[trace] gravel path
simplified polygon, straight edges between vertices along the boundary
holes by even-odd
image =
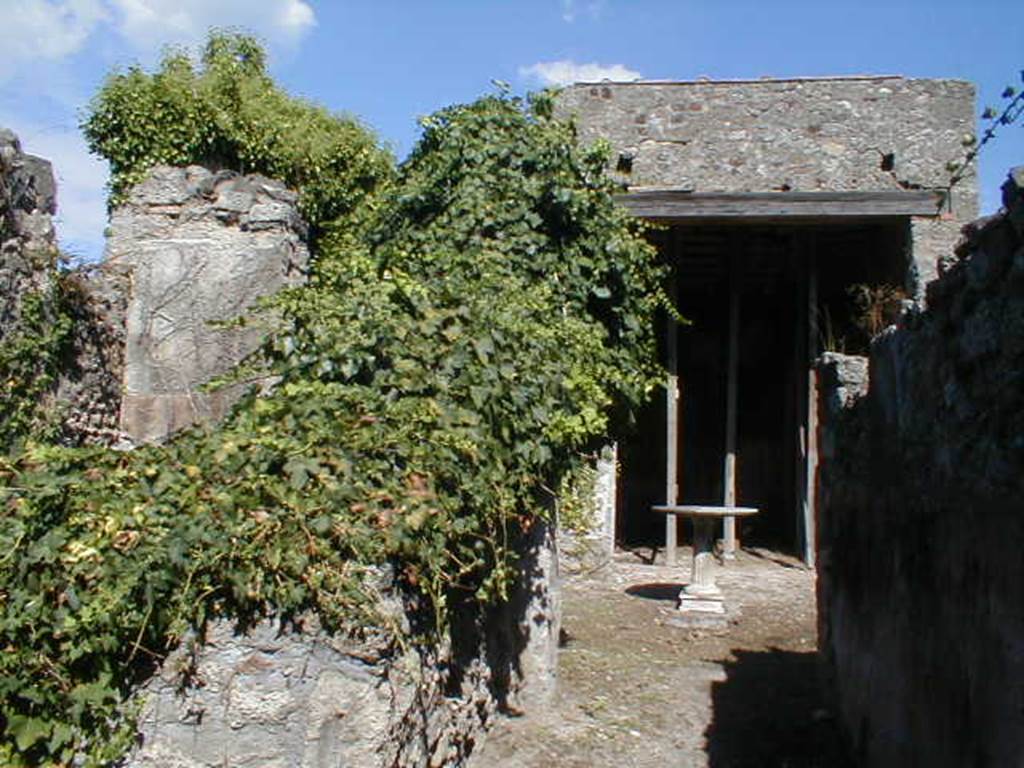
[[[559,693],[551,709],[501,719],[469,764],[474,768],[596,768],[628,766],[670,768],[849,768],[831,716],[821,697],[817,664],[814,574],[793,559],[767,550],[745,550],[718,572],[718,580],[732,615],[727,630],[685,630],[672,626],[676,595],[689,572],[686,564],[673,569],[645,560],[648,551],[618,553],[610,566],[590,575],[569,577],[564,584],[563,646],[559,659]],[[689,550],[680,548],[679,563],[689,564]]]

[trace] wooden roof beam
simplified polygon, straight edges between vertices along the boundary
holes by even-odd
[[[937,217],[946,212],[946,195],[944,190],[913,190],[739,193],[697,192],[675,189],[634,189],[615,198],[635,216],[659,221],[674,222],[689,221],[707,223],[717,220],[732,221],[739,219],[771,221],[919,216]]]

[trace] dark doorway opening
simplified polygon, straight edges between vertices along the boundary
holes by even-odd
[[[823,350],[863,354],[881,317],[891,318],[877,303],[898,301],[908,272],[908,220],[896,218],[842,223],[671,226],[656,232],[653,240],[673,270],[677,306],[690,323],[677,329],[676,356],[680,391],[677,448],[678,503],[720,505],[724,497],[730,295],[735,290],[739,302],[736,377],[736,504],[760,508],[760,515],[737,521],[739,542],[799,554],[803,552],[808,484],[807,434],[813,393],[808,379],[813,359]],[[666,406],[663,392],[638,417],[637,431],[620,445],[621,476],[618,504],[617,539],[626,546],[661,546],[665,539],[665,519],[650,508],[666,502]],[[690,541],[690,532],[680,529],[679,542]]]

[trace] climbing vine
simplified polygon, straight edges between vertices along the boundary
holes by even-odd
[[[153,165],[199,165],[268,174],[300,192],[300,209],[316,234],[332,220],[352,213],[392,176],[392,158],[376,142],[370,132],[353,118],[342,116],[281,91],[266,73],[265,54],[256,40],[243,34],[222,32],[211,34],[197,66],[185,51],[169,52],[155,72],[148,73],[138,67],[111,74],[93,100],[82,128],[90,150],[110,162],[110,206],[118,205]]]
[[[15,453],[27,439],[53,440],[60,431],[60,419],[52,396],[61,369],[67,359],[72,340],[73,318],[70,287],[54,265],[40,267],[47,276],[43,286],[15,298],[16,306],[0,340],[0,376],[4,380],[0,392],[0,452]],[[49,253],[43,256],[48,263],[53,260]]]
[[[1001,126],[1009,126],[1018,120],[1024,113],[1024,93],[1013,86],[1007,86],[1002,92],[1001,97],[1005,103],[1001,111],[991,106],[986,106],[980,118],[986,122],[980,141],[973,137],[966,141],[967,151],[963,159],[947,163],[947,169],[951,174],[948,187],[953,187],[962,180],[967,170],[976,159],[983,147],[995,138],[997,129]],[[1020,77],[1024,82],[1024,70]]]
[[[0,761],[12,765],[107,763],[131,744],[130,694],[170,649],[215,616],[249,622],[271,614],[287,620],[312,611],[330,631],[380,631],[390,620],[376,611],[380,589],[398,590],[426,632],[443,633],[452,602],[505,600],[515,579],[517,540],[543,517],[579,460],[644,401],[657,379],[653,314],[665,304],[655,252],[612,199],[604,147],[578,148],[572,124],[554,118],[549,94],[523,100],[501,93],[427,117],[420,142],[389,184],[353,182],[385,156],[367,145],[368,166],[345,162],[303,187],[308,209],[323,223],[311,282],[273,299],[281,325],[249,365],[277,376],[273,392],[245,398],[217,430],[191,430],[167,444],[127,452],[35,446],[0,462],[0,644]],[[138,119],[163,136],[143,146],[144,163],[126,151],[116,163],[113,193],[123,195],[149,162],[193,162],[214,148],[221,161],[231,156],[216,139],[196,141],[188,110],[215,102],[144,97]],[[164,68],[199,94],[209,73],[240,85],[235,111],[248,115],[248,77],[256,78],[256,102],[271,88],[262,78],[262,56],[226,40],[231,62],[218,64],[221,42],[208,49],[205,72],[197,76],[179,59]],[[86,125],[93,143],[112,138],[113,95],[170,86],[137,72],[108,81]],[[244,167],[273,172],[275,146],[273,141],[246,149]],[[232,114],[206,113],[224,125],[243,125]],[[162,115],[166,104],[185,104],[173,120]]]

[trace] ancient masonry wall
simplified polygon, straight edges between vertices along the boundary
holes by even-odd
[[[61,440],[68,444],[111,444],[119,442],[118,422],[121,398],[124,299],[127,290],[120,277],[98,268],[82,269],[57,278],[59,253],[52,218],[57,206],[57,190],[50,162],[22,152],[18,138],[7,129],[0,129],[0,340],[18,328],[22,299],[32,293],[45,293],[56,301],[55,280],[62,279],[61,300],[75,322],[63,371],[48,397],[62,420]]]
[[[828,354],[822,365],[819,573],[820,642],[835,686],[842,722],[855,744],[861,764],[875,766],[1011,766],[1024,760],[1024,427],[1024,168],[1019,168],[1004,188],[1005,213],[968,225],[954,264],[928,288],[928,311],[912,313],[874,342],[869,361]]]
[[[358,643],[311,628],[281,627],[270,620],[242,632],[224,621],[213,625],[200,645],[180,648],[141,692],[140,746],[129,762],[130,766],[272,766],[310,768],[344,765],[397,768],[462,764],[495,712],[513,699],[518,707],[544,700],[553,690],[560,615],[554,538],[540,527],[523,547],[523,580],[515,599],[498,611],[462,618],[451,644],[441,647],[411,645],[401,652],[379,639]],[[159,440],[196,421],[216,421],[228,410],[243,384],[209,393],[201,385],[230,370],[258,345],[265,328],[249,309],[261,298],[304,279],[308,256],[294,192],[267,178],[204,169],[158,167],[113,214],[104,272],[130,280],[125,321],[124,389],[120,425],[132,442]],[[229,321],[247,314],[243,327],[216,327],[210,321]],[[399,601],[391,610],[409,626]]]
[[[912,79],[897,77],[856,77],[784,80],[606,83],[577,84],[559,95],[558,112],[577,116],[580,139],[586,143],[605,138],[613,147],[612,166],[629,187],[678,188],[701,192],[872,191],[946,187],[949,175],[946,164],[964,157],[964,140],[975,136],[974,86],[964,81]],[[951,252],[961,226],[976,217],[976,178],[970,173],[953,191],[950,214],[942,218],[915,218],[910,222],[913,257],[906,278],[912,294],[923,295],[924,286],[937,275],[937,261]]]
[[[0,340],[13,330],[19,316],[22,298],[28,293],[44,291],[50,287],[51,279],[50,271],[55,263],[57,252],[52,216],[56,211],[56,188],[51,165],[47,160],[23,153],[18,138],[9,130],[0,128]]]
[[[210,392],[201,386],[228,371],[255,349],[266,329],[252,309],[260,298],[304,280],[308,254],[304,239],[306,228],[296,209],[297,195],[278,182],[256,175],[243,176],[230,171],[213,172],[196,166],[185,168],[157,167],[131,192],[127,202],[112,212],[104,271],[127,276],[131,283],[125,322],[124,383],[120,427],[134,441],[155,441],[195,422],[219,420],[244,388],[243,383]],[[214,325],[247,316],[244,327]]]
[[[509,603],[484,615],[460,615],[450,643],[441,647],[410,644],[403,650],[376,633],[359,640],[322,633],[315,625],[283,627],[269,619],[242,633],[226,622],[212,624],[202,644],[186,643],[167,659],[162,668],[139,693],[142,706],[139,746],[127,763],[128,768],[339,768],[429,768],[463,765],[498,711],[539,707],[552,695],[559,629],[556,561],[551,534],[539,527],[523,549],[523,578]],[[391,594],[380,607],[399,622],[406,621],[402,601]],[[385,578],[381,593],[389,595]]]
[[[382,610],[402,627],[404,646],[373,627],[361,628],[361,639],[323,632],[312,623],[282,625],[269,619],[247,629],[219,620],[175,651],[136,695],[141,709],[137,746],[126,764],[146,768],[249,766],[422,768],[463,764],[497,711],[541,706],[553,694],[560,618],[557,556],[553,532],[538,524],[520,548],[521,579],[509,602],[485,612],[459,607],[450,642],[421,644],[412,638],[415,615],[381,575]],[[228,371],[257,345],[264,330],[248,310],[260,298],[303,279],[308,256],[294,194],[270,179],[194,168],[156,168],[113,215],[106,262],[64,276],[75,327],[71,359],[53,394],[67,408],[66,443],[122,444],[161,439],[197,420],[219,418],[231,404],[238,387],[207,394],[201,384]],[[15,136],[0,131],[0,340],[17,320],[20,297],[52,286],[58,254],[51,216],[56,210],[56,192],[49,162],[23,154]],[[244,328],[213,327],[210,323],[245,315],[250,317]]]

